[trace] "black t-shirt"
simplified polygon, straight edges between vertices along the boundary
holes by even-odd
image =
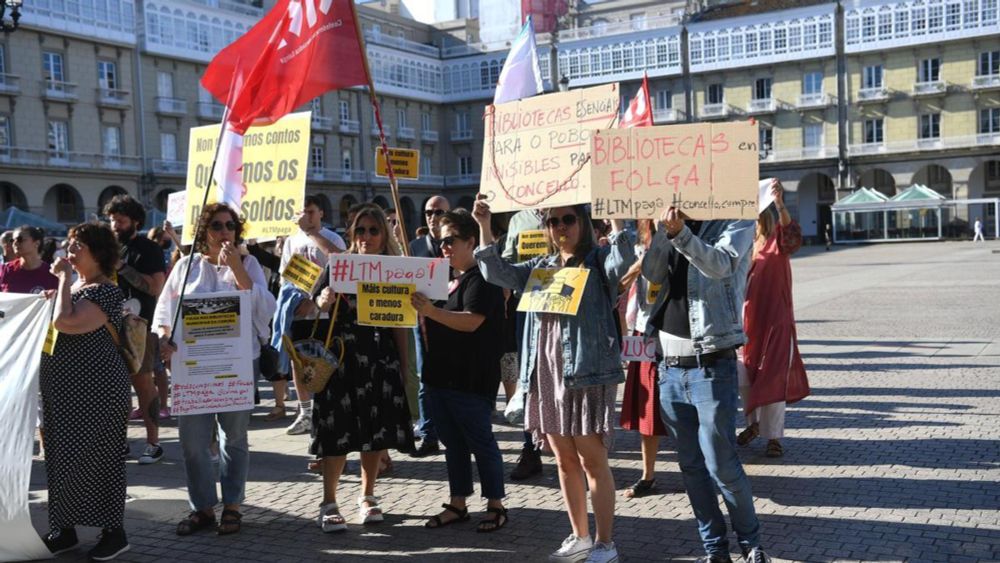
[[[425,353],[422,377],[423,383],[438,388],[475,393],[491,398],[495,397],[500,379],[500,358],[502,354],[503,340],[502,330],[504,313],[504,300],[501,288],[486,282],[476,266],[452,282],[454,287],[442,309],[449,311],[462,311],[485,315],[485,320],[476,331],[469,333],[454,330],[430,319],[425,322],[428,349]]]
[[[671,245],[668,255],[668,295],[665,305],[661,310],[660,317],[651,321],[662,330],[674,336],[691,339],[691,334],[689,317],[688,286],[689,260]],[[689,221],[688,226],[696,237],[700,230],[701,222]]]
[[[136,236],[122,246],[122,261],[142,274],[151,275],[161,272],[166,272],[162,249],[156,243],[145,237]],[[118,275],[118,285],[124,294],[127,308],[130,300],[135,299],[139,305],[139,316],[151,323],[157,301],[157,297],[141,291],[130,284],[123,276]]]

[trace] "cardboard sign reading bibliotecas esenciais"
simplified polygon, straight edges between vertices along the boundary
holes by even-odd
[[[691,218],[700,220],[723,219],[755,219],[757,215],[759,153],[758,148],[758,126],[749,122],[689,124],[595,131],[591,138],[591,159],[592,213],[595,218],[634,219],[658,218],[662,211],[672,206],[678,208]]]
[[[485,195],[493,212],[562,206],[591,202],[590,137],[593,130],[618,127],[620,92],[617,82],[568,92],[553,93],[487,107],[484,116],[484,149],[480,192]]]

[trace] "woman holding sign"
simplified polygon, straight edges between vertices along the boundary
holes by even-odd
[[[185,292],[185,296],[232,291],[250,291],[253,333],[243,336],[252,342],[254,381],[259,377],[260,340],[269,334],[269,322],[276,306],[274,298],[268,290],[266,278],[257,260],[251,256],[242,257],[239,248],[245,224],[236,211],[221,202],[205,206],[197,230],[199,234],[193,253],[180,259],[168,278],[156,306],[153,321],[160,335],[160,350],[164,362],[168,362],[177,348],[170,343],[171,328],[189,260],[192,262]],[[249,455],[247,431],[251,410],[238,411],[183,415],[178,417],[179,440],[182,447],[191,513],[177,525],[176,533],[183,536],[214,527],[220,536],[240,532],[242,515],[239,510],[243,500],[249,464]],[[211,458],[210,447],[217,429],[221,449],[218,469]],[[214,508],[219,499],[216,485],[221,481],[223,510],[217,525]]]
[[[337,295],[327,286],[316,301],[321,310],[330,311],[339,299],[334,315],[334,335],[343,341],[343,358],[322,392],[314,394],[312,416],[314,436],[309,452],[322,459],[324,494],[317,521],[324,533],[343,531],[348,529],[337,500],[337,490],[348,453],[360,452],[362,494],[357,500],[360,524],[382,523],[384,517],[378,498],[374,495],[380,460],[387,449],[412,450],[414,437],[401,373],[408,360],[408,339],[412,329],[365,326],[358,324],[357,295]],[[350,228],[351,243],[347,253],[398,256],[400,251],[382,210],[374,205],[359,210]],[[341,351],[335,343],[334,354]]]
[[[622,221],[613,221],[608,247],[598,247],[587,211],[581,205],[548,209],[544,219],[553,254],[514,264],[502,259],[490,231],[490,208],[481,194],[475,205],[474,216],[479,225],[482,245],[475,254],[486,281],[513,290],[523,291],[526,300],[534,293],[549,293],[553,302],[578,301],[578,311],[568,310],[564,313],[536,312],[546,307],[534,307],[527,317],[522,345],[520,389],[526,390],[525,426],[539,444],[550,446],[555,455],[572,531],[557,551],[551,554],[550,561],[617,561],[617,551],[612,541],[615,494],[614,480],[608,462],[608,451],[613,445],[616,386],[624,380],[620,356],[620,334],[616,326],[614,306],[618,283],[636,259],[630,238],[622,231]],[[547,276],[532,270],[582,268],[582,290],[569,284],[541,287],[537,281]],[[596,538],[590,538],[586,490],[589,483],[596,524]]]
[[[444,443],[451,497],[449,502],[442,505],[445,510],[428,521],[426,527],[437,528],[469,519],[466,498],[473,494],[472,467],[470,456],[475,456],[488,514],[477,526],[478,532],[493,532],[505,526],[509,517],[502,503],[504,493],[502,457],[492,430],[491,418],[500,377],[504,299],[502,289],[484,281],[473,254],[479,237],[477,223],[466,210],[446,212],[441,221],[441,248],[456,276],[449,288],[448,301],[437,307],[422,294],[415,294],[411,300],[414,307],[425,319],[427,346],[422,375],[428,407],[440,439]]]

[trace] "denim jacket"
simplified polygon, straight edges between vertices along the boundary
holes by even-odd
[[[689,261],[687,295],[689,307],[689,322],[694,349],[698,355],[743,345],[746,341],[742,320],[742,312],[750,260],[750,251],[755,231],[755,223],[751,221],[729,221],[717,220],[703,223],[697,236],[685,225],[678,235],[669,239],[662,225],[655,235],[642,263],[642,275],[651,282],[664,284],[650,312],[650,318],[654,318],[665,305],[669,290],[667,253],[671,244]],[[650,322],[646,330],[647,336],[654,336],[659,328]]]
[[[625,232],[611,234],[609,247],[594,249],[584,260],[584,265],[592,270],[586,282],[577,316],[558,315],[562,335],[563,363],[562,372],[564,386],[569,389],[596,385],[621,383],[624,379],[620,356],[620,348],[612,308],[617,299],[617,286],[620,279],[635,261],[633,244]],[[476,258],[484,278],[490,283],[516,291],[523,291],[533,268],[560,268],[558,255],[544,256],[515,264],[501,258],[497,246],[493,244],[476,250]],[[539,318],[537,313],[528,313],[521,347],[520,368],[521,389],[527,389],[535,369],[538,350]],[[604,268],[604,275],[594,269],[598,267]]]

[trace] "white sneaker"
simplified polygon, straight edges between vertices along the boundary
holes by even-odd
[[[755,547],[744,555],[744,561],[747,563],[770,563],[771,561],[770,557],[765,553],[763,549],[759,547]]]
[[[297,435],[310,434],[312,430],[311,415],[307,416],[304,415],[300,412],[293,423],[286,429],[286,434],[291,435]]]
[[[330,503],[321,505],[317,522],[324,533],[338,532],[347,530],[347,525],[345,520],[339,511],[339,507],[337,503]]]
[[[551,554],[548,559],[550,562],[569,563],[578,563],[586,560],[594,546],[592,538],[589,536],[585,538],[580,538],[570,534],[563,542],[560,548]]]
[[[616,563],[620,561],[617,550],[613,542],[606,543],[600,542],[595,542],[585,563]]]

